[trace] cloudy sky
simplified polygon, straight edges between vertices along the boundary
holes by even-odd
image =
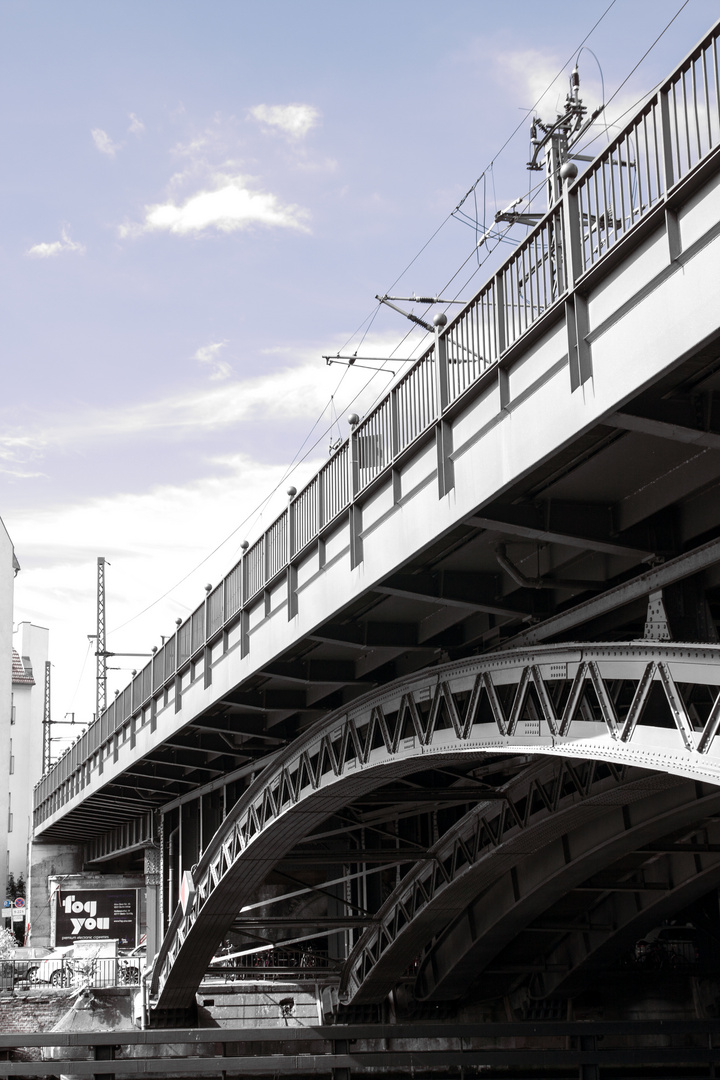
[[[422,350],[422,335],[387,308],[375,313],[375,293],[472,295],[497,260],[523,236],[518,227],[473,255],[476,237],[497,210],[528,191],[528,110],[549,87],[538,110],[551,119],[567,91],[567,73],[589,31],[579,63],[584,97],[591,108],[612,97],[606,116],[608,126],[666,75],[717,18],[715,0],[687,0],[676,20],[627,82],[620,85],[681,6],[680,0],[600,0],[598,4],[481,0],[263,0],[0,0],[2,185],[2,391],[0,395],[0,511],[23,569],[16,581],[15,622],[28,619],[51,628],[55,719],[71,711],[86,721],[94,708],[94,663],[86,638],[95,628],[95,558],[106,556],[109,648],[147,651],[199,602],[205,582],[216,582],[283,504],[288,485],[300,486],[327,456],[330,440],[345,432],[349,409],[367,410],[403,365],[392,363],[381,373],[325,365],[321,354],[360,347],[361,355],[410,357]],[[462,219],[450,213],[482,173]],[[110,691],[127,683],[128,670],[110,672]],[[596,126],[594,152],[608,139],[604,124]]]

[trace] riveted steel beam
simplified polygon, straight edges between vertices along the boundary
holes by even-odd
[[[442,606],[456,607],[464,610],[479,611],[506,617],[526,617],[532,610],[526,605],[501,596],[501,583],[498,575],[444,571],[436,574],[396,574],[374,588],[375,592],[385,595],[417,600]]]
[[[713,838],[716,850],[703,852],[687,851],[668,852],[660,864],[655,866],[654,873],[664,877],[654,895],[649,889],[635,891],[633,896],[616,889],[592,910],[586,926],[575,928],[544,958],[549,965],[562,965],[563,971],[541,973],[536,980],[534,991],[542,996],[564,992],[591,977],[590,973],[606,963],[610,955],[617,956],[621,951],[629,949],[648,928],[661,923],[675,912],[706,893],[720,882],[720,821],[706,823],[707,834]]]
[[[616,412],[602,422],[606,425],[628,431],[639,433],[659,438],[715,449],[720,449],[720,434],[636,415],[625,412]]]
[[[557,762],[538,759],[500,789],[505,805],[482,801],[443,836],[429,851],[430,862],[412,867],[377,913],[377,922],[358,941],[345,965],[339,991],[345,1002],[381,1001],[395,984],[397,972],[406,969],[431,938],[443,930],[450,920],[464,912],[469,897],[491,885],[517,851],[538,850],[560,831],[605,815],[610,805],[627,804],[646,797],[647,792],[678,784],[676,778],[649,776],[638,770],[612,769],[600,762]]]
[[[611,611],[617,610],[637,599],[647,597],[650,593],[688,577],[720,562],[720,539],[716,539],[658,566],[597,596],[549,618],[528,630],[522,631],[504,643],[504,647],[510,646],[520,648],[543,642],[566,633]]]
[[[477,513],[467,519],[467,523],[502,536],[509,536],[549,543],[628,558],[640,563],[654,554],[646,548],[620,542],[613,538],[612,508],[608,505],[564,504],[553,503],[552,506],[503,507],[502,512]],[[594,523],[595,530],[587,528]]]
[[[720,767],[714,735],[699,752],[703,731],[692,728],[679,687],[697,682],[715,686],[720,648],[654,643],[547,647],[477,658],[424,671],[373,692],[318,722],[279,754],[249,787],[207,847],[195,873],[196,898],[186,912],[176,911],[153,972],[153,990],[160,1007],[181,1007],[193,997],[199,976],[240,908],[268,871],[268,859],[280,860],[302,838],[354,799],[424,767],[476,759],[487,753],[519,753],[595,759],[693,777],[714,784],[720,783]],[[654,688],[631,731],[626,731],[625,718],[650,663]]]
[[[587,890],[625,895],[636,912],[673,892],[674,883],[664,861],[648,856],[649,862],[640,880],[602,880],[598,870],[637,849],[638,841],[648,842],[679,827],[689,828],[720,810],[720,788],[679,781],[663,790],[657,786],[660,777],[648,776],[629,800],[618,791],[616,803],[609,799],[601,815],[593,819],[586,814],[569,815],[567,831],[538,846],[534,851],[522,853],[518,859],[468,904],[467,909],[446,928],[426,954],[418,972],[415,993],[420,1000],[443,1000],[461,998],[498,956],[502,967],[502,950],[533,921],[569,892]],[[720,877],[720,853],[709,853],[703,856],[688,854],[671,856],[671,860],[684,860],[687,867],[695,866],[698,859],[715,876],[706,882],[705,891]],[[561,955],[552,961],[568,966]],[[611,921],[607,912],[603,912],[602,923]],[[591,881],[597,873],[598,883]]]

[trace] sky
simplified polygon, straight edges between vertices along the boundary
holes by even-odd
[[[590,108],[609,103],[585,141],[598,153],[618,128],[616,122],[673,69],[718,17],[715,0],[602,0],[598,3],[393,0],[63,0],[0,0],[1,141],[0,510],[22,568],[15,582],[15,624],[26,619],[49,628],[55,721],[70,713],[85,724],[93,714],[96,560],[105,556],[108,649],[148,653],[237,561],[243,540],[253,540],[327,458],[330,441],[347,434],[347,413],[365,413],[425,344],[422,331],[373,299],[377,293],[469,299],[525,232],[516,226],[475,246],[494,216],[538,181],[526,171],[531,107],[550,120],[562,104],[578,49],[582,96]],[[377,372],[326,364],[322,355],[357,351],[360,356],[394,357]],[[109,673],[109,694],[125,685],[137,661],[118,657]],[[675,15],[671,25],[632,75],[631,71]],[[460,215],[452,212],[479,178]]]

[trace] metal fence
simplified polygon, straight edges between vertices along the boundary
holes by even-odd
[[[279,947],[266,949],[232,959],[221,958],[210,966],[205,975],[206,980],[215,982],[254,981],[260,979],[312,977],[313,973],[320,971],[325,973],[337,970],[337,963],[332,961],[326,949],[296,946],[287,948]]]
[[[43,959],[25,960],[0,960],[0,989],[5,990],[40,988],[44,987],[63,988],[88,986],[97,988],[139,985],[142,967],[137,959],[120,957],[116,958],[78,958],[56,957],[51,955]]]
[[[714,30],[691,54],[599,156],[577,185],[582,234],[581,259],[583,272],[591,267],[644,217],[720,143],[720,85],[717,48],[717,30]]]
[[[720,83],[717,52],[718,24],[659,88],[443,332],[438,356],[434,342],[339,448],[282,513],[158,654],[39,782],[35,790],[35,826],[40,824],[85,786],[94,754],[99,763],[126,724],[144,724],[150,717],[152,699],[264,589],[364,491],[426,433],[461,396],[471,389],[544,314],[555,307],[575,284],[672,193],[720,144]],[[578,253],[571,280],[570,248]]]

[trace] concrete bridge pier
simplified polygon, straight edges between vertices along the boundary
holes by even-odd
[[[30,863],[28,884],[29,936],[28,944],[35,946],[52,946],[52,930],[51,923],[52,899],[49,888],[49,879],[53,878],[59,880],[69,875],[75,876],[81,873],[83,862],[83,852],[82,845],[69,843],[42,843],[32,840],[30,850]]]
[[[55,913],[58,889],[63,895],[71,891],[97,893],[99,898],[107,891],[130,890],[136,893],[134,905],[136,920],[131,937],[137,943],[146,934],[148,962],[152,961],[163,935],[162,917],[161,856],[159,845],[152,843],[144,846],[132,856],[99,862],[89,860],[87,847],[80,843],[40,843],[36,840],[31,845],[28,901],[30,932],[27,944],[37,947],[51,947],[69,942],[60,940],[55,931]],[[121,929],[114,936],[112,925],[109,932],[98,931],[105,939],[121,935]]]

